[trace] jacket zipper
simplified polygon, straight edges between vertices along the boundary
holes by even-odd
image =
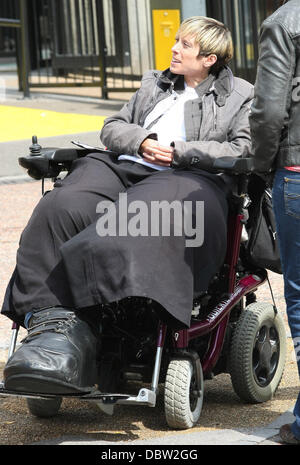
[[[217,128],[217,117],[216,104],[214,99],[213,101],[213,117],[214,123],[213,121],[214,126],[213,127],[215,132]]]

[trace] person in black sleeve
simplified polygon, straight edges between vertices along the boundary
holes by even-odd
[[[256,171],[268,178],[273,180],[273,200],[284,280],[285,297],[287,309],[288,320],[296,352],[299,374],[300,372],[300,205],[300,86],[300,5],[298,0],[290,0],[280,7],[275,13],[265,20],[262,26],[260,38],[260,53],[255,91],[255,98],[252,106],[250,120],[253,143],[253,153]],[[295,420],[293,424],[283,425],[279,434],[285,443],[294,444],[300,444],[300,393],[294,409]]]

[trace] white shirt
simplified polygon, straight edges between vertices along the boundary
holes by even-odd
[[[184,106],[187,101],[198,98],[198,94],[194,88],[185,85],[185,89],[182,94],[178,94],[174,91],[169,97],[159,102],[145,119],[144,128],[151,128],[151,131],[157,134],[158,141],[161,145],[168,146],[175,140],[186,141],[186,135],[184,117]],[[120,160],[127,159],[150,167],[159,170],[169,169],[168,167],[164,167],[150,163],[141,158],[130,155],[120,155],[118,159]]]

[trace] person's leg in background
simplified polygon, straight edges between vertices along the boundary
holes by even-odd
[[[295,348],[299,374],[300,377],[300,173],[294,172],[287,170],[278,170],[274,179],[273,192],[273,202],[279,240],[281,258],[283,271],[285,296],[287,311],[288,321]],[[300,444],[300,392],[294,409],[295,421],[292,425],[284,425],[281,436],[288,441],[287,434],[293,442],[292,435]]]

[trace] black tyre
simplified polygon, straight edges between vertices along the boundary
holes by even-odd
[[[43,399],[27,398],[27,405],[30,413],[37,417],[44,418],[48,418],[56,415],[60,408],[62,401],[62,397],[56,397],[52,399]]]
[[[274,312],[273,305],[266,303],[260,303],[256,302],[247,306],[239,319],[233,335],[229,357],[229,370],[234,390],[241,399],[250,403],[259,403],[267,401],[271,399],[279,386],[284,370],[286,355],[286,332],[284,323],[282,317]]]

